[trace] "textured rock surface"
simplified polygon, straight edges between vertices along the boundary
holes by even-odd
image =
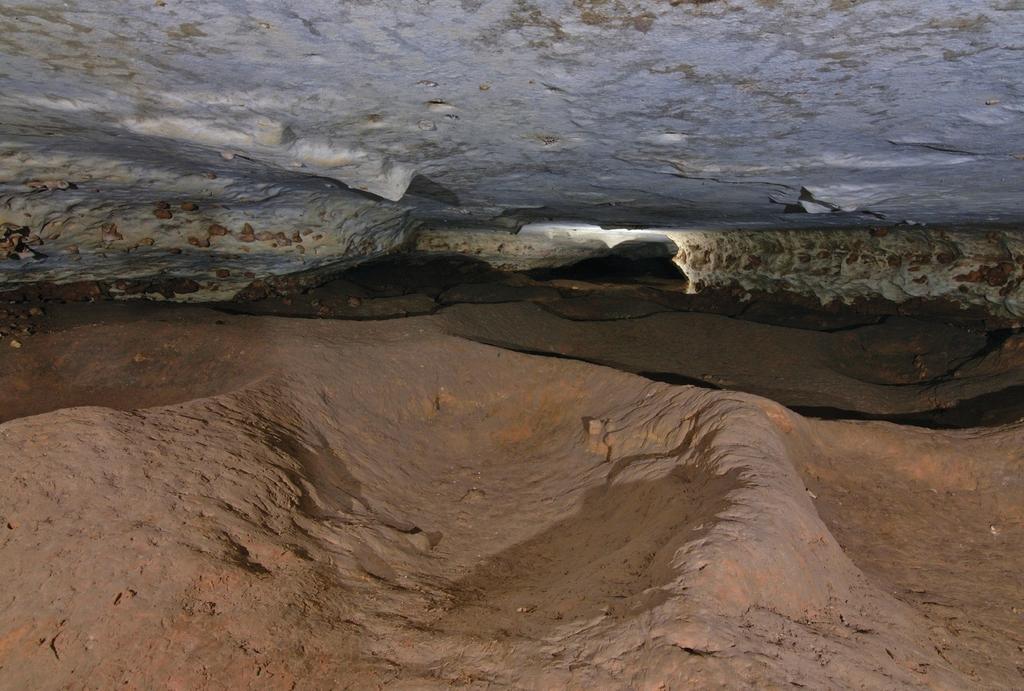
[[[580,224],[535,224],[512,233],[421,228],[412,247],[422,253],[463,253],[502,269],[527,270],[545,266],[557,266],[608,255],[642,258],[672,255],[691,292],[730,289],[743,302],[753,293],[786,294],[821,304],[884,301],[895,304],[922,301],[945,305],[952,314],[968,310],[1016,325],[1024,321],[1024,235],[1018,228],[980,229],[952,229],[878,225],[867,228],[720,230],[611,230]]]
[[[18,142],[26,160],[7,158],[3,173],[11,189],[0,212],[6,243],[0,265],[0,280],[6,288],[33,282],[117,281],[166,282],[179,278],[195,282],[191,289],[179,291],[178,299],[203,300],[228,298],[255,278],[311,270],[320,266],[358,262],[395,249],[405,241],[408,229],[407,212],[388,203],[358,195],[329,180],[288,176],[245,161],[240,170],[227,169],[223,160],[153,158],[145,163],[117,158],[124,153],[112,147],[104,160],[46,151]],[[33,189],[23,181],[53,181],[59,177],[77,180],[69,189]],[[22,235],[28,248],[19,255],[9,241]],[[142,292],[154,298],[156,290]]]
[[[426,254],[460,254],[484,261],[498,269],[517,271],[568,265],[588,259],[615,254],[634,257],[670,257],[675,255],[678,248],[666,232],[645,230],[608,230],[594,225],[544,224],[529,224],[516,232],[488,230],[422,228],[417,231],[415,242],[410,248],[414,252]]]
[[[246,270],[261,277],[368,257],[402,245],[407,216],[473,226],[512,225],[536,217],[675,226],[847,224],[882,214],[892,221],[1020,221],[1024,128],[1020,62],[1024,9],[1008,0],[804,3],[793,0],[642,0],[366,2],[272,2],[169,0],[141,3],[49,1],[0,6],[0,123],[0,219],[34,236],[23,267],[3,261],[2,282],[187,277],[201,283],[190,299],[215,297],[241,287]],[[229,234],[208,234],[214,224]]]
[[[2,106],[7,131],[34,144],[60,137],[74,153],[167,154],[168,147],[243,154],[272,167],[328,176],[392,200],[402,198],[414,174],[423,174],[450,189],[471,210],[625,204],[632,208],[761,218],[772,193],[795,202],[803,185],[824,205],[935,217],[1019,211],[1016,155],[1024,130],[1020,87],[1021,9],[1016,3],[990,0],[969,4],[915,0],[907,3],[689,2],[586,0],[567,2],[324,2],[239,3],[168,0],[132,7],[112,1],[8,4],[2,9],[6,80]],[[78,175],[94,161],[81,158]]]
[[[738,286],[748,291],[785,292],[814,297],[821,302],[884,299],[898,304],[915,299],[943,301],[965,308],[973,308],[1020,323],[1024,318],[1024,235],[1021,231],[948,230],[898,227],[890,229],[878,227],[872,230],[778,231],[735,231],[723,233],[693,231],[669,234],[680,248],[676,260],[695,289]]]

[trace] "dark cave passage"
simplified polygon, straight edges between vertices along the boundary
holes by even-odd
[[[603,283],[641,283],[646,280],[657,279],[686,282],[686,277],[673,261],[671,256],[657,257],[633,257],[628,254],[610,254],[606,256],[587,259],[563,267],[536,269],[526,273],[530,277],[542,281],[559,280],[579,280]]]

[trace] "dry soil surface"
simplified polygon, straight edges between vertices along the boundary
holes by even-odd
[[[755,394],[671,385],[592,364],[517,353],[452,336],[443,315],[368,322],[232,315],[199,308],[96,309],[91,315],[32,336],[31,346],[5,353],[0,374],[19,394],[3,396],[0,432],[0,688],[398,688],[467,687],[664,689],[719,686],[1018,688],[1024,685],[1024,424],[954,431],[924,430],[885,423],[812,421]]]

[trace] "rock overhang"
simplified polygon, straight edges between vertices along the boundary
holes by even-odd
[[[279,274],[365,259],[408,246],[417,227],[514,229],[534,220],[580,219],[610,227],[818,229],[880,222],[1009,223],[1020,221],[1024,159],[1024,93],[1018,59],[1024,44],[1024,6],[1002,0],[963,4],[934,1],[797,3],[784,0],[493,2],[203,2],[159,0],[151,5],[98,2],[35,3],[0,7],[3,29],[2,221],[37,236],[46,262],[4,263],[5,282],[101,277]]]

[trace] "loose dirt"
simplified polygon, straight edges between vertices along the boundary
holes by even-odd
[[[0,688],[431,688],[448,686],[534,688],[675,688],[722,686],[1013,688],[1024,684],[1024,423],[949,432],[878,423],[808,420],[766,398],[737,391],[670,385],[595,364],[518,353],[456,337],[446,313],[375,321],[250,316],[192,306],[49,306],[41,329],[0,361],[5,391],[0,402],[0,620]]]

